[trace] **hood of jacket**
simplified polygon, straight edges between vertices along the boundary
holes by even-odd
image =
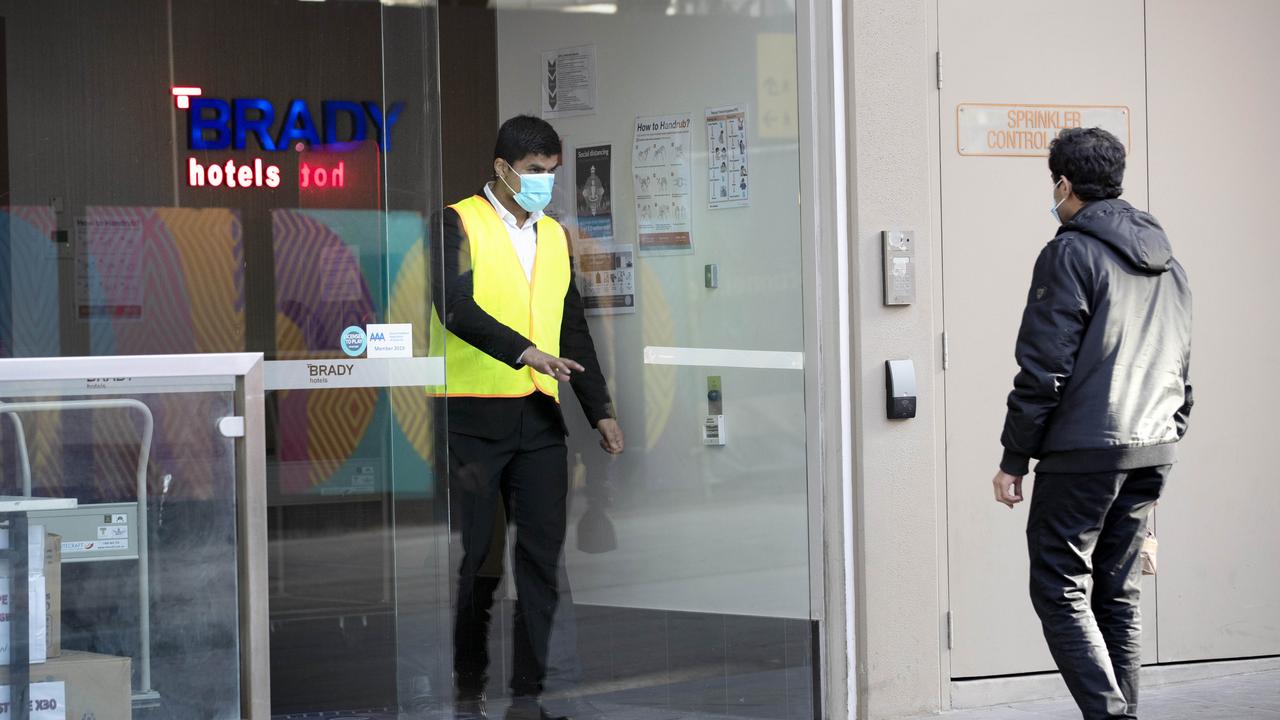
[[[1148,213],[1135,208],[1123,200],[1112,199],[1091,202],[1080,210],[1072,219],[1063,225],[1059,232],[1076,231],[1090,235],[1110,246],[1133,267],[1148,274],[1159,274],[1167,271],[1172,267],[1173,259],[1172,247],[1166,234],[1156,219]]]

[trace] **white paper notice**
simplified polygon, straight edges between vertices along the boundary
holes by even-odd
[[[399,324],[371,324],[366,327],[368,339],[367,357],[371,359],[380,358],[409,358],[413,356],[412,332],[412,324],[407,323]]]
[[[579,285],[587,315],[599,315],[635,313],[635,294],[634,245],[628,244],[601,249],[597,252],[582,252],[576,259]]]
[[[594,114],[596,104],[596,55],[594,44],[542,52],[542,117],[555,118]]]
[[[67,720],[65,682],[38,682],[30,684],[29,720]],[[9,685],[0,685],[0,720],[6,720],[13,716],[11,705],[11,689]]]
[[[692,252],[691,219],[691,114],[637,118],[633,154],[633,165],[639,250],[642,254]]]
[[[144,230],[141,218],[105,216],[77,218],[75,228],[76,282],[75,295],[77,318],[84,321],[106,318],[117,320],[141,320],[144,292],[143,278]]]
[[[708,203],[710,209],[745,207],[749,205],[747,112],[743,105],[710,109],[706,111],[709,192]]]
[[[29,660],[32,664],[45,662],[47,658],[47,615],[44,611],[46,599],[46,580],[43,574],[33,574],[28,576],[28,598]],[[3,577],[0,581],[0,664],[9,664],[11,656],[11,622],[10,617],[13,612],[13,604],[11,594],[11,578]]]

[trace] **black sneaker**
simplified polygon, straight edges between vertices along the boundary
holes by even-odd
[[[536,698],[528,697],[515,697],[505,715],[505,720],[572,720],[568,716],[552,715],[547,712]]]

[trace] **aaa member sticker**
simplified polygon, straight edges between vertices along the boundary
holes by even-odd
[[[408,323],[401,324],[371,324],[367,326],[368,336],[368,358],[411,358],[413,354],[412,331],[412,324]]]
[[[341,346],[343,351],[350,357],[358,357],[364,353],[367,345],[367,337],[365,332],[360,326],[350,326],[343,331],[341,338]]]

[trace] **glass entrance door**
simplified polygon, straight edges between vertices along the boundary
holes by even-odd
[[[815,718],[817,619],[810,570],[810,506],[807,456],[800,172],[794,7],[787,3],[550,2],[449,3],[439,7],[442,204],[468,203],[497,217],[518,211],[501,194],[531,181],[507,171],[539,168],[525,156],[553,154],[498,135],[503,122],[522,114],[525,133],[547,121],[560,140],[552,201],[545,211],[567,233],[580,309],[570,309],[584,320],[626,447],[618,456],[603,451],[591,383],[560,383],[567,473],[545,454],[511,450],[520,438],[475,428],[470,419],[474,356],[447,354],[448,428],[437,455],[448,455],[450,508],[397,499],[397,508],[415,508],[413,527],[398,512],[396,531],[401,706],[425,713],[475,708],[476,687],[484,687],[488,716],[501,717],[517,696],[530,694],[529,669],[542,673],[539,703],[553,716],[651,718]],[[547,494],[566,488],[563,544],[554,556],[554,578],[538,578],[538,547],[558,541],[556,504],[521,498],[531,484]],[[517,243],[519,226],[476,240],[477,228],[460,215],[470,254],[478,242]],[[457,222],[445,212],[432,229],[446,255],[459,245]],[[470,277],[442,267],[442,283],[463,282],[472,298],[486,268],[476,264]],[[555,589],[550,633],[531,621],[548,586]],[[594,369],[581,349],[561,329],[562,355]],[[522,424],[539,412],[522,397],[523,408]],[[537,248],[554,236],[539,222]]]

